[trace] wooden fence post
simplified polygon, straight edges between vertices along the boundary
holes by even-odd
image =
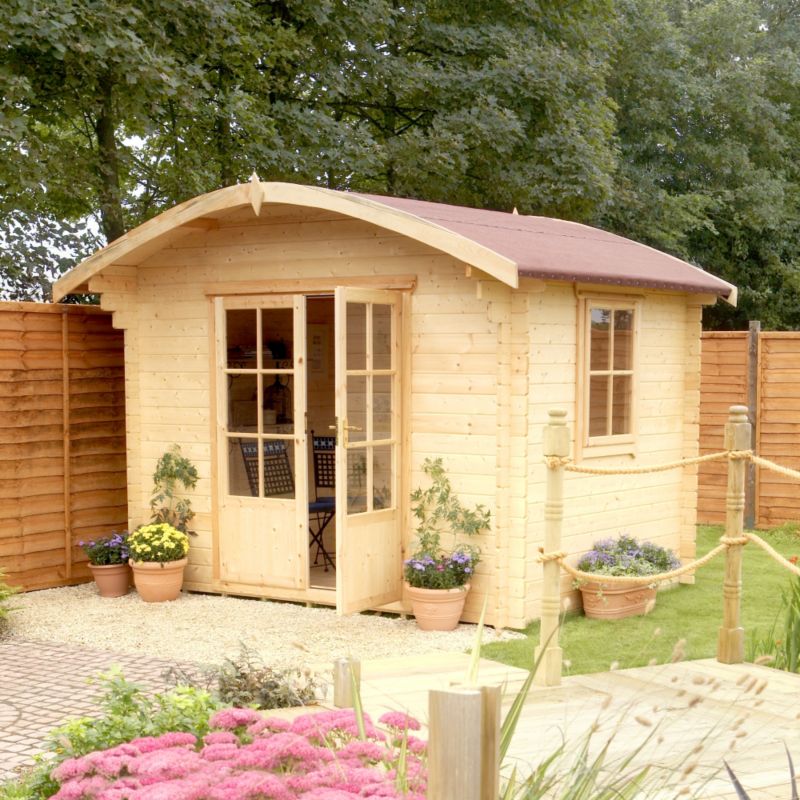
[[[749,412],[748,418],[751,424],[751,441],[748,447],[754,451],[757,449],[755,440],[757,428],[759,381],[759,342],[761,327],[760,321],[750,321],[748,333],[747,392],[747,401]],[[748,460],[746,469],[744,523],[746,528],[751,529],[756,526],[756,466]]]
[[[455,688],[447,690],[432,690],[429,695],[428,779],[427,800],[497,800],[499,793],[499,755],[501,694],[500,687],[483,686],[474,688]]]
[[[740,663],[744,661],[744,630],[740,624],[742,556],[743,545],[732,545],[727,548],[723,589],[723,624],[719,632],[717,660],[725,664]],[[742,459],[729,459],[726,504],[726,516],[725,537],[738,538],[742,536],[744,528],[745,483],[746,461]],[[731,406],[729,419],[725,427],[724,447],[728,450],[749,450],[751,442],[751,427],[746,406]]]
[[[558,561],[551,560],[543,562],[540,635],[534,658],[542,658],[534,680],[537,686],[555,686],[560,684],[562,668],[562,650],[559,645],[559,632],[561,605],[561,568]],[[547,470],[545,509],[544,553],[553,553],[560,551],[562,538],[564,468],[560,465],[551,465]],[[545,457],[566,458],[570,453],[570,433],[566,423],[566,411],[558,409],[549,410],[549,422],[544,431],[543,452]]]
[[[361,670],[360,660],[345,657],[337,659],[334,663],[333,690],[333,705],[338,708],[355,708],[354,697],[354,682],[356,691],[360,691]]]

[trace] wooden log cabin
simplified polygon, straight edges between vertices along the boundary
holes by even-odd
[[[480,536],[483,554],[463,618],[475,621],[487,599],[487,621],[498,626],[522,626],[539,613],[545,470],[540,446],[549,408],[564,408],[574,434],[573,457],[592,465],[656,463],[696,454],[698,446],[701,309],[720,298],[735,303],[735,288],[687,263],[629,240],[573,222],[263,181],[253,180],[201,196],[160,214],[98,252],[57,281],[55,295],[96,292],[125,338],[129,521],[132,527],[148,520],[153,466],[170,444],[178,443],[202,475],[191,499],[197,513],[185,589],[335,605],[342,614],[370,608],[404,610],[402,566],[414,543],[408,494],[424,479],[419,468],[426,457],[442,457],[456,490],[466,503],[482,502],[492,510],[492,528]],[[686,559],[694,554],[697,470],[687,469],[620,479],[568,477],[565,545],[576,554],[596,539],[626,531],[673,547]],[[321,535],[313,536],[321,519],[309,509],[336,509]],[[325,446],[335,448],[335,475],[326,474]]]

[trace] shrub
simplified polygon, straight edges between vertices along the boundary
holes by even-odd
[[[17,588],[9,586],[4,579],[4,572],[0,569],[0,637],[4,633],[7,622],[8,613],[13,609],[8,604],[8,599],[17,592]]]
[[[157,463],[153,476],[154,486],[150,503],[152,514],[151,520],[155,523],[167,523],[185,533],[189,533],[188,524],[195,514],[191,507],[191,499],[178,496],[179,483],[185,492],[195,488],[199,476],[196,468],[189,459],[182,455],[179,444],[175,444],[163,454]]]
[[[191,687],[179,687],[162,694],[148,695],[138,686],[126,680],[118,669],[113,669],[98,679],[104,691],[99,703],[102,713],[96,718],[85,717],[72,720],[52,732],[48,738],[45,754],[38,759],[38,765],[31,774],[19,782],[3,787],[0,798],[7,800],[24,797],[28,800],[44,800],[58,791],[58,783],[50,777],[51,770],[66,760],[84,756],[95,751],[101,751],[132,740],[178,732],[201,738],[209,731],[209,716],[221,707],[207,691]]]
[[[325,693],[325,687],[314,673],[307,669],[278,669],[266,666],[255,652],[241,644],[239,658],[226,658],[221,665],[204,671],[200,681],[197,676],[172,668],[167,674],[175,684],[202,686],[208,690],[223,704],[267,710],[308,705],[317,702]]]

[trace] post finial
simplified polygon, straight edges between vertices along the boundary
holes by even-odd
[[[732,405],[729,409],[729,421],[737,423],[749,421],[749,410],[747,406],[743,405]]]
[[[256,216],[259,216],[263,199],[263,191],[260,180],[255,170],[250,177],[250,201]]]

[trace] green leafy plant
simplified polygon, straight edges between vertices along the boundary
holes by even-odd
[[[168,678],[177,685],[203,686],[221,703],[241,707],[250,707],[266,710],[302,706],[316,703],[325,695],[325,688],[315,673],[307,669],[279,669],[266,666],[257,654],[242,644],[238,657],[225,659],[220,666],[204,670],[199,676],[174,668],[168,671]]]
[[[114,532],[109,536],[100,537],[89,541],[82,541],[78,543],[83,549],[87,556],[90,564],[96,566],[103,566],[127,563],[129,555],[128,546],[128,531]]]
[[[99,716],[73,719],[52,731],[47,740],[44,752],[31,772],[18,782],[9,783],[0,790],[0,800],[15,800],[23,797],[27,800],[43,800],[52,796],[58,789],[58,784],[49,777],[53,768],[65,760],[108,748],[144,736],[156,736],[173,731],[189,732],[200,738],[209,732],[208,718],[222,706],[208,691],[196,687],[180,686],[164,693],[149,694],[141,687],[127,680],[117,667],[97,678],[102,690]]]
[[[7,623],[7,618],[9,613],[12,609],[7,602],[19,589],[9,586],[5,580],[5,575],[4,571],[0,569],[0,635],[2,634]]]
[[[789,589],[782,594],[782,608],[769,630],[762,636],[756,632],[748,637],[748,661],[768,661],[771,667],[794,673],[800,672],[800,578],[794,578],[790,584]],[[783,616],[782,628],[779,620]]]
[[[131,560],[139,562],[157,562],[162,563],[180,560],[187,555],[189,548],[188,535],[167,523],[158,523],[142,526],[136,530],[128,537],[128,546]]]
[[[656,574],[670,571],[680,566],[680,562],[671,550],[650,542],[640,542],[632,536],[622,534],[615,539],[598,540],[594,543],[593,548],[579,560],[577,567],[581,571],[610,576],[640,576]]]
[[[179,495],[179,490],[188,491],[194,489],[199,477],[196,468],[189,459],[182,455],[179,445],[175,444],[163,454],[157,463],[153,476],[154,486],[150,504],[153,523],[165,522],[186,533],[190,533],[187,525],[194,516],[190,499]]]
[[[422,470],[430,479],[430,485],[425,489],[420,487],[411,493],[412,512],[417,521],[416,531],[417,545],[411,557],[404,564],[404,575],[410,585],[419,588],[447,589],[462,586],[469,581],[480,558],[480,551],[478,547],[459,541],[459,537],[471,537],[490,527],[490,513],[481,503],[471,509],[464,507],[453,491],[441,458],[434,459],[426,458],[422,465]],[[452,537],[453,545],[446,549],[441,542],[443,533]]]

